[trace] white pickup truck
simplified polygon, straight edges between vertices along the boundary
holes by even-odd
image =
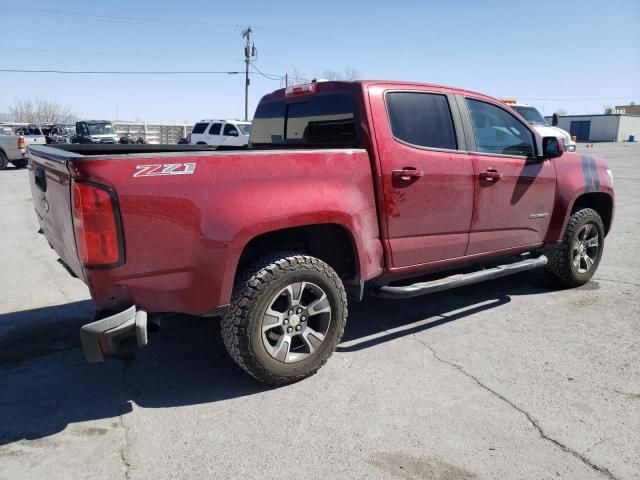
[[[564,143],[565,151],[574,152],[576,151],[576,144],[573,140],[568,132],[555,126],[550,126],[546,121],[543,115],[534,107],[527,104],[519,103],[515,100],[511,99],[503,99],[502,101],[507,104],[528,121],[541,136],[562,136]]]
[[[18,168],[23,168],[27,166],[28,162],[28,158],[27,145],[42,145],[46,144],[46,139],[39,126],[35,124],[0,123],[0,170],[4,169],[11,163]]]

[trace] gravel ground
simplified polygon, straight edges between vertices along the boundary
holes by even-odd
[[[233,364],[222,347],[217,320],[169,316],[148,347],[99,364],[85,364],[79,345],[78,328],[93,317],[86,287],[66,273],[42,236],[37,235],[25,170],[0,170],[0,215],[4,246],[0,256],[0,478],[22,479],[119,478],[136,479],[193,478],[494,479],[640,479],[640,255],[640,144],[579,145],[579,150],[607,160],[615,174],[618,207],[601,266],[593,281],[578,290],[552,290],[537,271],[465,288],[405,301],[370,300],[352,306],[345,341],[317,376],[291,386],[270,389],[250,379]]]

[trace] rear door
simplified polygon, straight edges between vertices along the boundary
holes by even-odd
[[[534,245],[542,242],[548,228],[554,203],[556,182],[553,160],[541,160],[537,157],[535,136],[531,128],[513,115],[508,108],[485,99],[457,96],[466,128],[469,133],[468,144],[472,157],[476,193],[467,255],[492,252],[513,248]]]
[[[214,146],[220,145],[221,141],[221,137],[222,123],[218,122],[213,122],[207,131],[206,142],[209,145],[216,145]]]
[[[472,161],[466,150],[461,121],[453,95],[445,89],[425,87],[412,87],[408,89],[385,89],[377,84],[369,87],[370,100],[381,169],[385,203],[388,247],[391,252],[393,268],[403,268],[463,256],[467,248],[473,207],[474,182]]]

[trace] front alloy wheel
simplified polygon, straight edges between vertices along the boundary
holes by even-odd
[[[574,267],[579,274],[585,274],[594,266],[599,255],[599,241],[598,232],[595,226],[591,223],[587,223],[579,231],[575,238],[573,246],[573,263]]]

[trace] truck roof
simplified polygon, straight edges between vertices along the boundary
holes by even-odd
[[[339,88],[340,85],[349,86],[359,85],[363,88],[370,86],[382,85],[387,86],[394,86],[403,88],[412,87],[444,89],[463,95],[470,94],[474,96],[500,102],[500,100],[481,93],[466,89],[443,85],[429,83],[405,81],[393,80],[354,80],[350,81],[342,80],[336,81],[320,81],[316,83],[331,85]],[[286,89],[282,88],[264,96],[267,97],[279,97],[284,96]]]

